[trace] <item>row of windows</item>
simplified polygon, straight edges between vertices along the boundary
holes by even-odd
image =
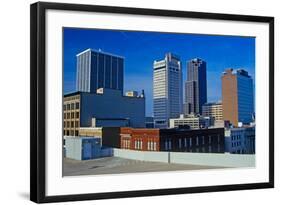
[[[128,139],[124,139],[126,140],[122,140],[122,144],[123,142],[122,147],[122,148],[129,149],[130,149],[130,140]]]
[[[73,112],[69,113],[64,113],[64,119],[68,119],[79,118],[79,112]]]
[[[66,121],[68,122],[64,121],[64,127],[67,128],[72,128],[77,127],[75,128],[79,127],[79,121]]]
[[[150,141],[148,141],[147,144],[147,149],[152,151],[156,151],[157,150],[156,146],[156,142]]]
[[[65,112],[67,110],[79,109],[79,102],[74,103],[64,104],[64,108]]]
[[[241,146],[241,141],[237,142],[232,142],[232,147],[233,147]]]
[[[69,136],[78,136],[78,130],[64,130],[64,135]]]
[[[231,136],[231,139],[234,140],[240,140],[241,138],[241,136],[239,135],[235,136]]]
[[[191,147],[194,145],[198,146],[201,145],[210,144],[212,143],[212,136],[208,136],[208,137],[206,140],[204,136],[199,137],[198,135],[195,139],[195,144],[193,144],[193,138],[179,138],[178,141],[178,146],[180,149],[184,147],[184,148]],[[172,148],[172,139],[170,138],[171,139],[166,139],[164,144],[165,148],[165,150],[171,150]],[[220,137],[218,134],[217,138],[217,142],[220,143]],[[200,137],[201,139],[201,144],[200,143]],[[207,142],[205,141],[208,140]]]
[[[140,140],[136,140],[135,143],[134,148],[137,150],[142,150],[142,148],[143,142]]]

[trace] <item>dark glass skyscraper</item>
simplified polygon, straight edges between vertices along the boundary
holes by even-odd
[[[206,68],[206,62],[201,59],[197,58],[190,60],[187,64],[187,80],[185,84],[185,114],[187,115],[192,113],[195,114],[202,114],[202,105],[206,103],[207,101],[207,89]]]
[[[124,61],[123,57],[104,52],[91,49],[88,49],[76,55],[77,60],[76,85],[76,90],[79,91],[85,92],[96,93],[97,88],[104,88],[115,89],[123,91]]]

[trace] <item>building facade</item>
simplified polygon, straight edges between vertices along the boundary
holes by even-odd
[[[100,138],[101,140],[101,144],[103,147],[120,148],[120,127],[80,127],[79,130],[79,136],[90,137]]]
[[[130,97],[124,96],[120,90],[108,89],[100,89],[96,93],[78,92],[73,93],[64,95],[64,135],[78,136],[80,127],[119,127],[123,126],[138,127],[145,127],[145,97]]]
[[[206,117],[211,117],[215,119],[213,120],[219,121],[223,120],[223,118],[222,103],[220,102],[216,103],[205,103],[202,107],[202,115]]]
[[[207,88],[206,67],[206,62],[201,59],[197,58],[188,61],[187,66],[187,80],[185,84],[185,107],[184,111],[185,115],[192,114],[192,113],[197,114],[202,114],[202,105],[206,103],[207,101]]]
[[[253,78],[249,76],[248,72],[242,69],[235,70],[231,69],[227,69],[223,74],[221,78],[222,80],[222,94],[223,116],[224,121],[228,121],[235,126],[238,126],[239,122],[248,124],[253,121],[254,109]]]
[[[189,152],[212,153],[224,153],[224,128],[208,129],[189,130],[187,129],[156,129],[158,128],[150,129],[141,129],[125,128],[121,128],[120,134],[121,136],[121,148],[126,149],[145,151],[161,151],[184,152]]]
[[[175,118],[179,117],[180,113],[182,113],[182,94],[183,96],[182,87],[182,71],[180,59],[175,54],[168,53],[163,60],[158,61],[154,61],[153,70],[153,109],[154,115],[155,127],[162,128],[167,128],[169,125],[169,118]]]
[[[187,115],[189,116],[180,115],[180,118],[170,119],[170,128],[177,128],[181,126],[185,126],[187,125],[192,129],[208,128],[209,127],[213,125],[213,123],[214,119],[210,117],[205,117],[198,115]]]
[[[252,127],[248,127],[234,128],[225,129],[225,142],[226,152],[232,153],[235,154],[255,154],[255,128],[253,125]]]
[[[122,127],[120,131],[120,139],[121,149],[127,149],[145,151],[160,151],[159,136],[159,129],[148,129],[144,128],[140,129],[136,129],[128,127]]]
[[[124,59],[123,57],[91,49],[88,49],[76,55],[77,64],[76,69],[76,91],[85,92],[89,92],[94,93],[99,88],[104,88],[115,89],[120,90],[123,94],[124,74]]]
[[[145,121],[146,126],[144,127],[149,128],[154,128],[154,118],[152,117],[147,117],[146,116]]]

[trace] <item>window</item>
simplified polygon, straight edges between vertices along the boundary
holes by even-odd
[[[78,127],[78,121],[75,121],[75,127]]]
[[[165,150],[168,150],[168,142],[166,138],[165,141]]]
[[[64,110],[66,110],[66,105],[64,105]]]
[[[74,103],[71,103],[71,110],[75,109],[74,108]]]
[[[76,118],[79,118],[79,112],[76,112]]]
[[[71,122],[71,126],[73,129],[74,125],[74,122],[72,120]]]
[[[70,110],[70,104],[67,104],[67,110]]]
[[[75,109],[79,109],[79,104],[78,101],[75,105]]]
[[[71,116],[71,118],[74,118],[74,113],[72,111]]]
[[[172,148],[172,143],[170,138],[169,140],[169,150],[173,149]]]
[[[184,138],[184,147],[187,147],[187,138]]]
[[[75,131],[75,136],[78,136],[78,130]]]
[[[70,117],[70,113],[67,113],[67,119],[71,118]]]
[[[202,137],[202,145],[206,144],[205,143],[205,139],[203,135]]]
[[[200,145],[199,144],[199,137],[197,135],[196,140],[196,146]]]

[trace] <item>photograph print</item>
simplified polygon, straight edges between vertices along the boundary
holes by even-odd
[[[64,27],[63,32],[63,140],[63,176],[94,175],[151,172],[186,171],[190,170],[206,171],[210,169],[238,169],[255,167],[255,37],[222,35],[208,35],[204,34],[118,30]]]

